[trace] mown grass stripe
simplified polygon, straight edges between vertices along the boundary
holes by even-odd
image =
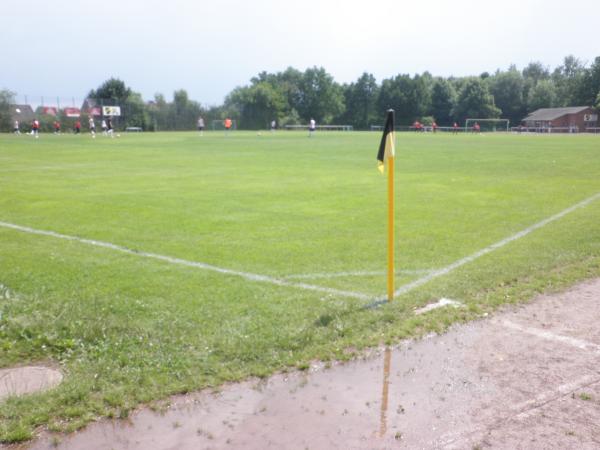
[[[435,271],[423,277],[404,285],[395,291],[395,296],[404,294],[434,279],[447,274],[458,268],[508,244],[523,237],[540,228],[559,219],[576,210],[586,206],[596,200],[600,198],[600,191],[592,196],[556,214],[533,225],[525,229],[457,261],[441,269]]]
[[[154,259],[174,264],[230,275],[241,277],[249,281],[266,283],[283,287],[290,287],[299,289],[308,290],[339,296],[364,300],[368,300],[373,297],[366,294],[307,284],[305,283],[296,283],[264,275],[245,272],[224,268],[201,262],[187,260],[179,258],[131,249],[118,245],[106,242],[72,236],[45,230],[40,230],[6,222],[0,221],[0,226],[22,232],[73,241],[94,246],[113,250],[132,255]]]

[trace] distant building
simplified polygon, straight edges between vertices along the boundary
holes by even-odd
[[[577,107],[549,108],[539,109],[533,112],[523,119],[525,127],[547,129],[560,128],[564,131],[585,131],[585,128],[598,127],[598,112],[591,107],[583,106]]]
[[[23,124],[33,121],[35,117],[35,113],[30,105],[18,104],[13,104],[9,106],[11,117],[11,122],[18,121]]]
[[[73,118],[77,118],[81,116],[81,112],[79,108],[73,107],[66,107],[62,109],[66,117]]]
[[[87,98],[83,103],[81,109],[81,114],[88,116],[102,116],[102,105],[98,104],[96,100]]]
[[[57,116],[58,114],[58,108],[54,106],[40,106],[35,111],[36,115],[46,115]]]

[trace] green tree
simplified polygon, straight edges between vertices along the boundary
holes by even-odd
[[[358,129],[368,129],[371,124],[375,122],[378,115],[375,110],[379,88],[374,76],[365,72],[361,76],[356,82],[344,86],[344,101],[346,109],[340,120]]]
[[[596,109],[599,109],[600,111],[600,90],[597,95],[595,105]]]
[[[110,78],[103,83],[96,89],[92,89],[88,94],[88,98],[94,99],[101,105],[117,105],[121,107],[121,116],[118,121],[119,126],[123,127],[132,126],[138,126],[147,129],[149,124],[149,116],[146,110],[146,106],[140,94],[132,91],[122,80],[115,78]]]
[[[194,128],[198,117],[201,115],[202,110],[200,105],[197,101],[190,100],[187,91],[184,89],[180,89],[173,92],[173,101],[169,109],[168,121],[170,129],[183,130],[189,130]]]
[[[270,124],[271,120],[277,120],[279,124],[284,116],[286,105],[285,95],[268,81],[257,81],[252,86],[246,87],[239,87],[230,93],[226,99],[225,104],[227,109],[236,111],[239,116],[240,124],[243,128],[256,129],[261,129],[266,127]]]
[[[457,119],[461,122],[468,118],[499,118],[501,111],[494,105],[494,99],[485,82],[479,78],[473,77],[466,80],[458,94],[457,100],[453,114]]]
[[[550,74],[549,69],[540,62],[530,62],[523,70],[523,77],[527,79],[532,80],[534,85],[538,82],[542,80],[546,80],[550,78]]]
[[[582,80],[584,75],[585,67],[580,60],[571,55],[565,57],[562,65],[556,68],[553,72],[552,77],[556,90],[556,106],[574,106],[579,103],[578,94]]]
[[[132,92],[121,79],[111,78],[102,83],[96,90],[92,89],[88,94],[88,98],[97,99],[113,99],[119,102],[125,102]]]
[[[406,125],[411,124],[414,120],[426,115],[431,106],[431,95],[427,78],[422,76],[417,75],[413,78],[406,74],[389,79],[383,79],[377,103],[381,121],[386,110],[391,108],[395,110],[397,122]]]
[[[141,94],[133,92],[127,97],[125,104],[126,109],[125,114],[127,126],[133,126],[140,127],[145,130],[148,130],[151,124],[149,114],[145,103],[142,98]]]
[[[524,79],[520,72],[513,66],[507,72],[498,72],[488,80],[490,91],[494,97],[494,102],[496,107],[500,108],[503,117],[509,119],[511,123],[519,123],[524,116],[525,112],[525,103],[523,97],[524,86],[525,84]]]
[[[282,122],[293,123],[298,123],[300,120],[298,114],[298,110],[301,98],[301,84],[303,75],[302,72],[289,66],[285,71],[276,75],[274,82],[285,97],[286,101],[286,104],[284,113],[286,117],[282,118]]]
[[[449,125],[452,121],[452,113],[456,99],[456,92],[451,83],[447,79],[439,78],[433,83],[431,98],[431,107],[430,114],[435,118],[439,125]]]
[[[0,130],[10,131],[12,128],[12,121],[10,111],[10,106],[13,102],[14,97],[14,93],[3,88],[0,92]]]
[[[541,80],[534,88],[529,91],[527,102],[527,108],[528,112],[531,112],[541,108],[548,108],[556,106],[556,89],[553,82],[550,80]]]
[[[585,106],[589,106],[594,105],[598,91],[600,93],[600,56],[595,58],[594,63],[587,69],[584,70],[582,78],[577,90],[577,94],[578,105]]]
[[[159,93],[156,93],[153,101],[148,104],[146,109],[148,113],[150,123],[148,128],[154,131],[162,131],[170,129],[168,120],[169,114],[169,106],[163,94]]]
[[[303,75],[299,87],[299,100],[296,108],[301,118],[306,121],[313,117],[318,123],[330,123],[333,118],[340,115],[344,110],[344,100],[341,86],[335,82],[332,76],[326,72],[324,68],[313,67],[306,70]]]

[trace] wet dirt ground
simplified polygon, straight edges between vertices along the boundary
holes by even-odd
[[[275,376],[265,381],[252,381],[226,386],[218,393],[205,392],[174,398],[171,407],[162,414],[141,408],[126,421],[101,421],[71,435],[54,437],[47,435],[21,448],[36,449],[394,449],[600,449],[600,279],[581,284],[562,294],[540,297],[529,304],[504,311],[484,320],[453,328],[446,334],[404,343],[393,349],[380,349],[367,358],[329,368],[317,367],[306,372]]]

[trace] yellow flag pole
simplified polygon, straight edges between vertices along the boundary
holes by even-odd
[[[394,265],[394,196],[394,169],[395,147],[394,110],[391,109],[387,111],[387,116],[384,130],[377,155],[378,165],[379,171],[383,174],[387,165],[388,181],[388,260],[387,283],[387,291],[388,301],[392,301],[394,297],[394,278],[395,274]]]
[[[387,160],[388,180],[388,260],[387,283],[387,291],[388,301],[392,301],[394,297],[394,278],[395,274],[394,265],[394,156],[390,155]],[[394,133],[392,133],[392,139],[395,138]]]

